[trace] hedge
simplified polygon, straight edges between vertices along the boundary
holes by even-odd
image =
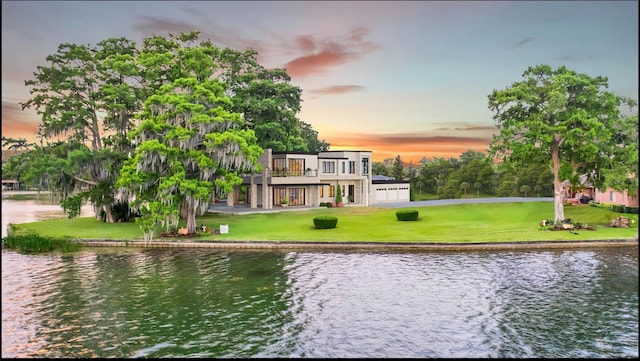
[[[396,211],[396,217],[398,221],[417,221],[419,216],[419,212],[418,210],[410,209],[402,209],[404,210],[400,210]]]
[[[337,224],[338,219],[334,216],[325,215],[323,216],[317,216],[313,218],[314,228],[319,229],[326,229],[335,228]]]

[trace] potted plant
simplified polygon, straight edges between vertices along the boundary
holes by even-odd
[[[286,207],[287,206],[289,201],[287,197],[283,197],[282,199],[281,197],[280,203],[282,207]]]

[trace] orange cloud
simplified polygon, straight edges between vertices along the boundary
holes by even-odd
[[[398,154],[406,164],[412,161],[416,165],[422,158],[443,157],[448,158],[452,157],[456,158],[468,150],[488,152],[491,136],[435,136],[416,134],[360,134],[344,134],[327,136],[326,140],[330,145],[330,150],[372,150],[374,161],[382,161],[387,158],[395,158]]]

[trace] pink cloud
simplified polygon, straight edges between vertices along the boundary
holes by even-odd
[[[341,94],[363,90],[364,88],[363,86],[353,85],[338,85],[334,86],[311,90],[308,91],[313,94],[328,95],[337,94]]]

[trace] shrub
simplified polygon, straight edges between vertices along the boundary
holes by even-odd
[[[44,237],[37,234],[19,234],[15,235],[10,235],[2,239],[2,246],[11,249],[16,249],[19,251],[26,253],[40,253],[58,250],[65,252],[72,252],[82,249],[82,244],[80,243],[71,241],[70,238],[56,238]]]
[[[337,218],[338,217],[325,215],[326,216],[318,216],[314,217],[313,221],[314,225],[314,228],[319,229],[326,229],[335,228],[338,220]]]
[[[326,207],[328,208],[332,208],[333,206],[334,205],[330,202],[326,202]]]
[[[404,210],[400,210],[396,211],[396,217],[398,221],[416,221],[418,220],[419,212],[418,210],[408,209],[402,209]]]

